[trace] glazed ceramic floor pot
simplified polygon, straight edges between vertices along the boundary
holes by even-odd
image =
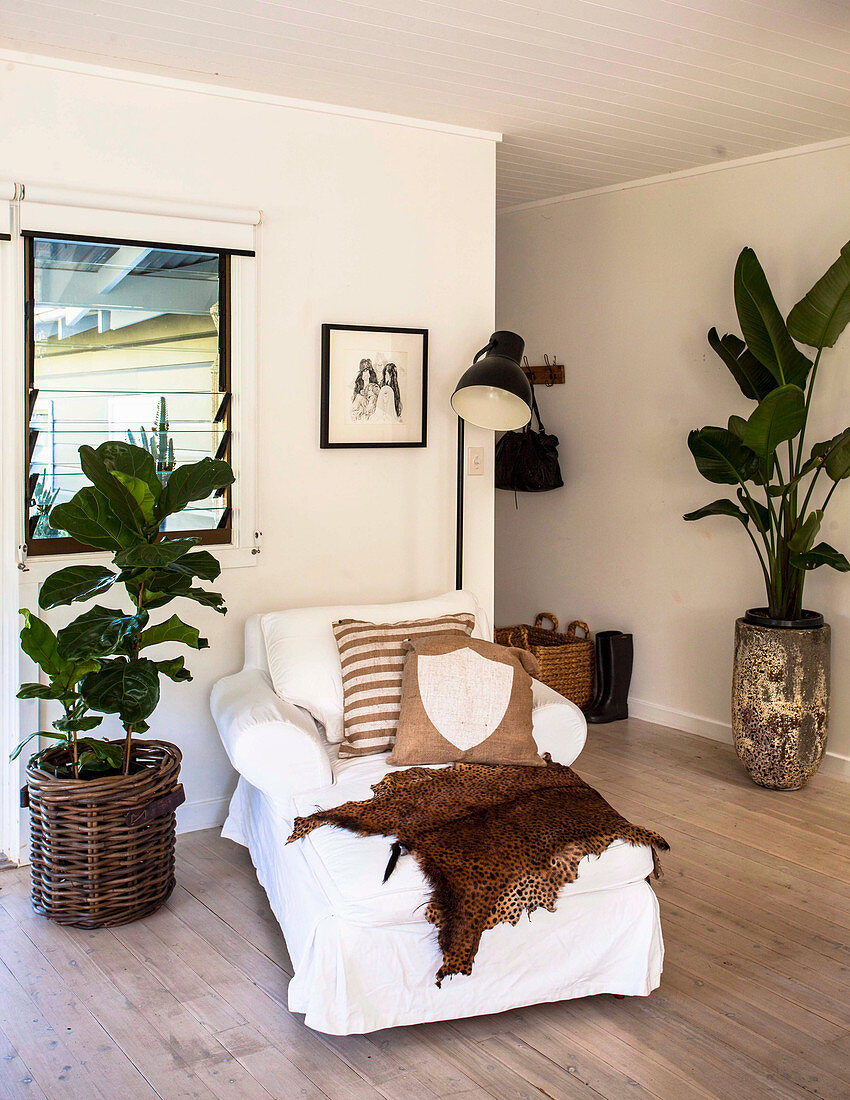
[[[815,774],[821,762],[827,743],[830,693],[830,627],[815,613],[804,612],[805,618],[779,624],[756,609],[736,621],[732,701],[732,723],[735,749],[751,778],[758,785],[777,790],[799,790]]]

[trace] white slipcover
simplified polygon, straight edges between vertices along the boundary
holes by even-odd
[[[663,950],[656,898],[646,880],[652,869],[651,850],[616,841],[600,856],[583,859],[577,880],[563,889],[555,914],[540,910],[514,927],[501,925],[484,933],[472,976],[455,976],[437,989],[433,977],[440,963],[434,928],[422,917],[429,889],[413,856],[404,855],[386,885],[381,882],[391,843],[383,837],[361,838],[340,829],[320,828],[301,841],[286,845],[295,816],[369,796],[371,786],[390,770],[385,754],[338,760],[338,746],[325,738],[322,718],[333,723],[339,667],[337,653],[325,645],[332,621],[339,616],[391,622],[468,609],[470,596],[452,592],[436,600],[384,606],[313,609],[286,619],[287,683],[297,683],[299,705],[274,693],[267,658],[268,616],[255,616],[246,623],[246,668],[215,686],[211,705],[225,748],[240,777],[223,835],[247,846],[285,937],[296,972],[288,991],[290,1009],[304,1013],[307,1026],[332,1034],[360,1033],[390,1026],[494,1012],[527,1004],[603,992],[646,996],[660,981]],[[552,690],[535,681],[533,727],[538,749],[569,765],[582,749],[587,731],[582,712]],[[312,700],[297,665],[295,638],[300,625],[323,698]],[[489,628],[476,605],[477,635],[489,636]]]

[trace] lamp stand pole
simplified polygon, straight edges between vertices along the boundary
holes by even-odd
[[[456,589],[460,590],[463,586],[464,512],[464,450],[465,438],[464,421],[462,417],[458,416],[457,447],[457,491],[456,514]]]

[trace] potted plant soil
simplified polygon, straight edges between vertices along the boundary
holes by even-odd
[[[133,609],[95,604],[56,632],[43,620],[25,609],[20,646],[43,671],[46,682],[23,684],[17,696],[58,702],[62,712],[50,731],[34,732],[17,747],[13,759],[37,736],[52,743],[31,755],[26,774],[31,826],[32,899],[35,910],[60,923],[90,928],[125,923],[153,912],[165,902],[174,887],[175,808],[183,801],[179,748],[168,742],[142,738],[160,698],[160,677],[179,682],[192,680],[182,656],[161,657],[159,647],[169,642],[200,650],[209,642],[177,615],[151,615],[177,599],[192,600],[225,614],[223,596],[196,583],[215,580],[221,568],[211,553],[195,549],[197,537],[164,537],[161,528],[167,518],[234,482],[229,463],[209,458],[173,469],[162,482],[151,454],[143,448],[115,441],[79,450],[82,468],[90,483],[50,513],[50,525],[93,549],[112,551],[112,566],[77,563],[51,574],[39,590],[41,610],[90,601],[122,586]],[[92,736],[105,714],[117,715],[125,734],[117,741]]]
[[[739,520],[755,548],[765,583],[766,606],[752,608],[736,622],[732,702],[732,723],[736,752],[756,784],[775,789],[799,790],[818,769],[827,744],[830,689],[830,630],[821,613],[803,608],[804,584],[809,571],[825,566],[846,573],[850,565],[843,553],[817,538],[826,512],[839,483],[850,476],[850,427],[826,440],[807,445],[806,434],[815,385],[824,349],[833,347],[850,319],[850,243],[784,321],[754,250],[745,247],[738,258],[734,278],[735,306],[744,339],[710,330],[708,343],[726,364],[744,396],[757,404],[748,417],[731,416],[726,427],[710,426],[690,432],[687,442],[699,472],[710,482],[736,487],[736,501],[724,497],[684,516],[687,521],[721,514]],[[812,358],[797,343],[815,350]]]

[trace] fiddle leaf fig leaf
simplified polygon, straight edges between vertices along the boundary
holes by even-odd
[[[162,484],[156,472],[155,458],[145,449],[122,441],[111,440],[102,444],[95,450],[101,461],[110,473],[120,473],[144,481],[157,501],[162,492]]]
[[[16,697],[23,700],[30,699],[38,699],[53,700],[60,699],[64,693],[59,687],[52,685],[45,685],[38,683],[23,683],[18,691]]]
[[[155,663],[143,658],[131,660],[121,657],[103,662],[99,670],[86,676],[81,685],[82,696],[87,706],[98,712],[118,714],[123,726],[137,728],[152,713],[159,701],[159,671]]]
[[[75,494],[68,502],[56,506],[50,514],[50,524],[58,530],[64,531],[79,542],[92,547],[114,551],[133,545],[138,541],[138,533],[121,521],[108,498],[95,488],[86,486]]]
[[[151,525],[155,523],[154,514],[156,500],[149,486],[142,479],[116,471],[112,475],[129,493],[137,505],[142,514],[147,525]]]
[[[801,429],[805,420],[805,397],[802,390],[796,385],[784,385],[775,389],[761,401],[748,419],[743,439],[744,444],[765,464],[771,461],[779,444],[795,437]]]
[[[67,660],[73,658],[89,658],[109,656],[120,650],[126,638],[143,627],[149,618],[147,610],[134,615],[127,615],[122,611],[96,605],[57,633],[59,655]]]
[[[792,309],[788,319],[788,328],[791,336],[802,343],[818,349],[833,346],[850,320],[850,241],[841,250],[840,255],[827,271]]]
[[[768,394],[777,384],[775,377],[753,354],[747,347],[743,340],[732,334],[725,334],[721,338],[713,327],[708,334],[708,343],[728,367],[745,397],[755,400],[759,400]]]
[[[688,437],[688,444],[699,472],[709,481],[720,484],[737,484],[753,479],[757,476],[759,463],[757,455],[747,448],[738,437],[728,430],[720,427],[710,426],[697,430],[691,431]]]
[[[151,521],[147,520],[141,507],[129,487],[122,483],[107,467],[98,451],[87,445],[82,445],[79,449],[81,468],[98,492],[107,499],[116,516],[124,526],[138,534],[142,534]]]
[[[25,624],[20,633],[20,642],[23,652],[28,656],[49,676],[60,673],[65,663],[59,653],[57,636],[45,622],[26,609],[22,609],[20,613],[24,618]]]
[[[114,564],[121,569],[135,569],[164,568],[186,555],[198,541],[197,536],[177,539],[167,539],[153,544],[141,543],[121,551],[115,555]]]
[[[216,579],[222,571],[219,561],[208,551],[198,551],[182,557],[168,566],[168,571],[179,572],[191,577],[196,577],[203,580],[212,581]]]
[[[825,542],[821,542],[806,552],[792,554],[792,565],[809,570],[826,565],[840,572],[850,572],[850,562],[845,556]]]
[[[798,526],[788,541],[788,546],[791,551],[802,554],[810,550],[819,531],[823,516],[823,511],[819,509],[811,512],[803,523]]]
[[[187,625],[175,614],[162,623],[152,625],[142,632],[139,638],[139,648],[141,649],[167,642],[177,642],[198,650],[209,647],[208,639],[201,637],[197,628]]]
[[[191,681],[193,677],[189,670],[185,668],[183,656],[155,662],[160,673],[166,676],[175,682],[182,682]]]
[[[224,488],[233,483],[234,476],[229,464],[225,461],[205,457],[198,462],[178,467],[171,473],[160,497],[157,515],[159,520],[183,509],[192,501],[205,499],[218,489]]]
[[[43,583],[39,592],[39,606],[43,609],[48,609],[78,601],[85,601],[107,590],[117,579],[116,575],[106,567],[87,565],[74,565],[62,569],[50,575]]]
[[[748,525],[748,516],[730,500],[721,498],[699,509],[686,514],[682,517],[687,521],[695,521],[709,516],[726,515],[737,519],[744,525]]]
[[[804,386],[812,362],[795,346],[778,308],[761,265],[753,249],[746,246],[739,255],[734,276],[734,298],[739,321],[746,344],[754,356],[772,375],[778,385]]]
[[[211,608],[218,613],[223,615],[227,613],[227,609],[224,604],[224,598],[221,593],[208,591],[197,587],[191,587],[188,591],[182,594],[186,598],[191,599],[198,603]]]

